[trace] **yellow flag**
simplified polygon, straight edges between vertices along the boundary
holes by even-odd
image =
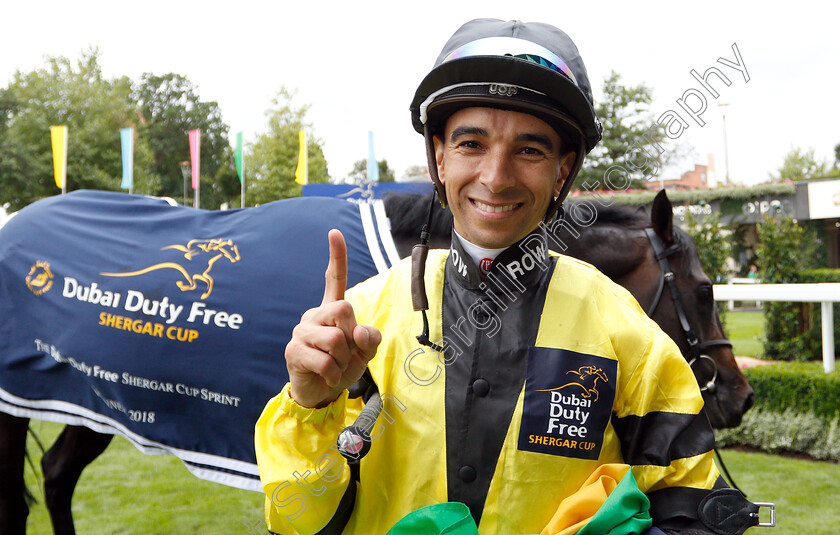
[[[297,167],[295,173],[295,182],[299,184],[303,185],[308,183],[308,165],[307,150],[306,135],[304,130],[299,131],[299,157]]]
[[[59,189],[63,189],[66,183],[67,160],[68,126],[53,126],[50,128],[52,145],[54,169],[54,175],[56,184]]]

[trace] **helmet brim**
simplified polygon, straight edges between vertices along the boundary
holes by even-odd
[[[411,105],[412,123],[417,132],[424,133],[424,122],[431,122],[433,127],[459,109],[473,105],[504,108],[531,114],[545,120],[547,115],[549,124],[568,132],[570,128],[583,138],[587,153],[597,144],[601,136],[596,115],[589,101],[573,81],[544,66],[512,56],[472,56],[443,63],[431,71],[420,84]],[[471,84],[500,84],[506,86],[510,84],[510,80],[527,80],[527,89],[541,94],[554,105],[547,106],[544,102],[537,106],[525,99],[518,99],[516,95],[460,95],[455,91],[440,99],[435,99],[424,109],[430,97],[442,88],[462,86],[467,87]],[[553,118],[561,121],[555,124]]]

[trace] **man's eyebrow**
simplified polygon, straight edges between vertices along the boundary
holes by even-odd
[[[450,136],[450,141],[453,142],[459,138],[463,136],[472,135],[486,137],[488,136],[488,132],[484,129],[479,127],[473,126],[461,126],[454,128]]]
[[[527,142],[536,143],[541,145],[550,152],[553,152],[555,149],[554,145],[550,137],[544,134],[536,133],[524,133],[517,136],[517,140]]]
[[[554,144],[549,136],[541,133],[530,133],[526,132],[516,136],[517,141],[522,142],[536,143],[541,145],[551,153],[555,150]],[[450,136],[450,142],[455,142],[459,137],[466,136],[475,136],[486,137],[489,135],[487,130],[483,128],[475,126],[459,126],[454,128]]]

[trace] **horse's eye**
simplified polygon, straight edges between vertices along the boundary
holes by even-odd
[[[713,287],[709,284],[703,284],[698,287],[696,291],[697,296],[699,301],[704,302],[709,302],[713,300]]]

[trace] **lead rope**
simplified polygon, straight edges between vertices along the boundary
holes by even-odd
[[[747,497],[746,493],[737,485],[726,467],[721,455],[717,446],[713,448],[716,457],[725,476],[731,486],[740,492],[746,497]]]

